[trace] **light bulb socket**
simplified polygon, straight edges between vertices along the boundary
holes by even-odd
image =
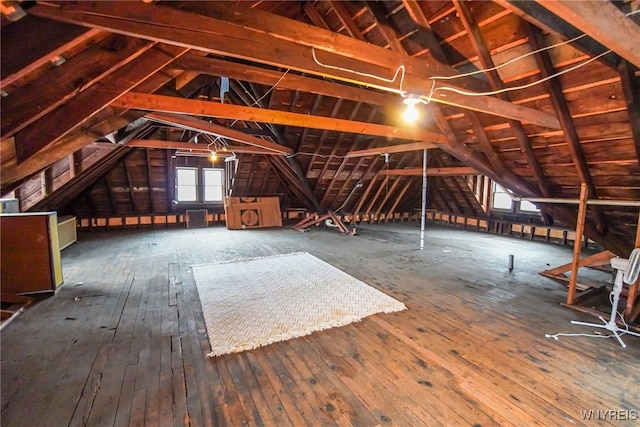
[[[403,100],[404,105],[413,106],[421,102],[420,96],[416,94],[408,94]]]

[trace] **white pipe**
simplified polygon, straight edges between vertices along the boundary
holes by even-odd
[[[567,204],[579,204],[579,199],[561,198],[551,198],[529,197],[521,197],[510,194],[512,193],[507,192],[514,201],[527,201],[537,203]],[[587,205],[621,206],[630,207],[640,207],[640,200],[614,200],[596,199],[587,200]]]
[[[422,194],[422,200],[421,223],[420,251],[424,249],[424,241],[426,218],[427,180],[427,149],[424,149],[423,160],[423,171]]]

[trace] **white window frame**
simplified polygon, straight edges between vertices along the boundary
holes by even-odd
[[[194,167],[176,167],[175,172],[176,170],[175,182],[176,196],[175,194],[176,200],[180,203],[193,203],[198,201],[198,192],[199,188],[198,183],[199,183],[198,176],[198,168]],[[180,171],[188,171],[194,173],[194,184],[180,184]],[[181,199],[181,187],[188,188],[194,188],[195,199]]]
[[[536,214],[540,212],[540,209],[531,202],[527,201],[521,201],[520,203],[519,201],[518,211],[525,214]],[[525,206],[527,207],[523,207],[523,205]]]
[[[224,169],[218,168],[202,168],[202,200],[206,203],[219,203],[223,202],[225,193],[224,192]],[[207,184],[207,172],[218,172],[220,175],[220,184]],[[220,197],[212,199],[207,199],[207,187],[219,188]]]
[[[223,203],[225,195],[225,170],[221,168],[200,167],[188,166],[175,166],[175,180],[174,184],[175,192],[175,200],[180,204],[202,204],[215,205]],[[221,180],[219,185],[213,187],[220,187],[220,198],[218,199],[206,200],[206,187],[212,187],[212,185],[207,185],[205,176],[207,171],[219,171]],[[191,171],[195,172],[195,186],[190,184],[184,185],[180,183],[179,175],[181,170]],[[195,199],[180,199],[180,193],[181,195],[180,187],[195,187]]]
[[[491,209],[502,211],[506,211],[513,212],[514,208],[514,202],[509,195],[506,190],[502,186],[495,182],[493,182],[492,194],[491,205]],[[496,194],[504,195],[509,198],[510,202],[510,207],[496,207]],[[504,197],[500,197],[501,200],[504,200]]]

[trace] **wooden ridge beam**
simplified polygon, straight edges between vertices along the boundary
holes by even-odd
[[[413,151],[418,151],[426,149],[431,149],[438,148],[437,145],[430,142],[418,142],[414,143],[403,144],[375,147],[366,149],[349,151],[344,157],[360,157],[374,155],[382,155],[386,153],[392,154],[393,153],[397,153]]]
[[[429,167],[427,170],[427,176],[450,176],[473,175],[478,175],[478,173],[473,167]],[[423,168],[406,168],[404,169],[381,169],[377,174],[381,176],[422,176],[423,172]]]
[[[416,129],[395,127],[370,123],[359,122],[276,110],[272,110],[204,101],[135,92],[129,92],[112,102],[111,106],[123,108],[212,117],[303,127],[308,127],[335,131],[402,139],[425,141],[443,141],[443,136],[438,133]]]
[[[431,89],[430,75],[449,75],[453,71],[448,67],[401,55],[361,41],[317,28],[311,31],[309,25],[264,12],[235,5],[190,3],[186,6],[215,17],[207,17],[164,6],[128,3],[125,13],[119,5],[98,2],[65,4],[61,7],[39,4],[30,9],[30,13],[56,20],[88,26],[173,44],[207,52],[230,56],[353,83],[398,94],[402,91],[394,84],[388,84],[377,79],[342,70],[357,70],[361,73],[379,76],[393,75],[399,64],[404,64],[407,71],[404,81],[404,90],[413,93],[429,93]],[[467,96],[447,91],[436,91],[433,101],[557,129],[559,125],[556,117],[545,112],[513,104],[488,96]],[[311,46],[318,48],[318,64],[311,56]],[[202,28],[216,28],[216,31],[203,32]],[[483,83],[473,78],[476,86]],[[340,69],[324,66],[323,63]]]
[[[274,152],[280,154],[292,154],[293,150],[288,147],[268,141],[264,139],[249,135],[237,130],[229,128],[202,120],[194,117],[177,114],[155,113],[150,113],[145,116],[150,120],[183,128],[222,137],[233,141],[242,143]]]
[[[578,1],[556,0],[536,0],[540,5],[580,30],[636,66],[640,67],[640,26],[627,17],[609,0],[584,0]]]
[[[170,46],[154,46],[106,77],[98,84],[93,85],[70,100],[64,105],[47,114],[39,120],[26,127],[15,135],[16,154],[18,165],[46,146],[53,143],[68,134],[76,127],[102,110],[124,93],[130,90],[161,69],[180,55],[185,53],[187,49]]]

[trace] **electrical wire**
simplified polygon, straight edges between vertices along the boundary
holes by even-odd
[[[499,65],[490,68],[478,70],[451,76],[433,76],[428,79],[435,80],[451,80],[464,77],[472,76],[477,74],[481,74],[490,71],[494,71],[518,61],[532,55],[548,50],[565,45],[565,44],[572,43],[586,36],[584,33],[567,41],[557,43],[553,45],[547,46],[525,54],[519,56]]]
[[[503,88],[499,90],[484,92],[470,92],[455,88],[446,86],[435,87],[435,81],[440,80],[451,80],[496,70],[532,55],[541,52],[572,43],[588,35],[584,33],[571,39],[538,49],[519,56],[492,68],[482,69],[471,72],[449,76],[435,76],[428,78],[434,82],[428,96],[426,96],[426,100],[421,99],[420,102],[427,104],[431,101],[435,91],[449,91],[468,96],[481,96],[494,95],[511,91],[525,89],[545,82],[549,80],[580,68],[612,52],[612,50],[608,50],[579,64],[531,83],[519,86]],[[312,55],[313,59],[316,64],[325,68],[333,69],[371,78],[390,83],[395,82],[400,71],[402,71],[401,78],[399,84],[399,92],[402,97],[406,97],[406,93],[403,89],[403,84],[406,70],[404,64],[397,67],[392,79],[379,76],[369,73],[365,73],[350,69],[323,63],[318,60],[316,54],[315,49],[312,45]],[[628,17],[640,13],[640,9],[624,15]]]
[[[360,182],[362,181],[357,181],[353,188],[342,205],[333,212],[336,213],[337,213],[344,208],[350,199],[353,194],[356,190],[356,189],[361,187],[364,185]]]
[[[323,63],[318,60],[316,54],[315,47],[313,46],[311,47],[312,53],[312,58],[316,64],[325,68],[332,69],[340,71],[347,72],[361,76],[369,77],[375,79],[389,83],[393,83],[398,77],[398,73],[402,72],[400,79],[399,85],[401,94],[404,90],[402,89],[406,70],[404,65],[399,65],[396,69],[394,73],[393,78],[390,79],[379,76],[373,74],[361,72],[354,70],[350,69]]]
[[[497,70],[520,60],[535,54],[568,44],[572,43],[588,35],[584,33],[571,39],[538,49],[519,56],[499,65],[493,67],[455,75],[453,76],[435,76],[428,78],[432,80],[451,80]],[[640,13],[640,9],[624,14],[628,17]],[[604,53],[605,55],[611,52],[611,50]]]
[[[436,87],[433,92],[440,90],[441,91],[449,91],[468,96],[482,96],[493,95],[518,90],[525,89],[545,82],[559,76],[580,68],[612,52],[610,49],[600,54],[574,66],[536,81],[523,85],[511,87],[508,87],[498,90],[483,92],[470,92],[451,87],[445,86]],[[430,97],[427,102],[431,101]]]

